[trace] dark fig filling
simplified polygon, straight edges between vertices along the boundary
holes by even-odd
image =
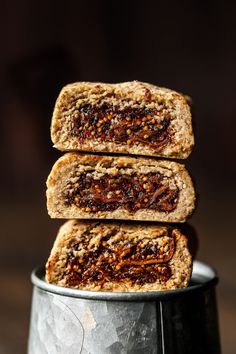
[[[66,187],[63,193],[66,205],[76,205],[84,211],[90,212],[105,211],[113,211],[119,209],[125,209],[131,212],[135,212],[141,209],[150,209],[168,213],[174,210],[177,206],[179,194],[179,189],[175,184],[170,189],[170,184],[163,174],[157,173],[140,174],[134,173],[130,175],[126,174],[122,174],[114,176],[107,174],[103,175],[100,179],[94,179],[90,173],[83,172],[78,177],[76,182],[69,182]]]
[[[107,282],[119,283],[121,282],[131,284],[143,285],[147,283],[153,283],[157,281],[160,283],[166,282],[172,275],[171,267],[169,263],[173,256],[175,251],[175,239],[171,237],[160,238],[161,242],[157,242],[151,239],[144,243],[140,241],[136,243],[132,240],[125,243],[121,241],[109,242],[109,237],[104,237],[96,248],[88,250],[88,245],[84,243],[75,244],[71,253],[68,257],[67,262],[68,286],[84,286],[92,284],[102,286]],[[80,251],[81,249],[85,250],[82,257],[75,257],[73,251]]]
[[[122,108],[116,105],[105,103],[99,106],[97,105],[88,104],[81,107],[72,113],[71,118],[71,136],[77,137],[80,143],[94,139],[100,141],[120,143],[125,143],[131,146],[135,145],[136,143],[148,145],[149,146],[157,151],[161,151],[165,146],[171,142],[171,130],[170,126],[171,118],[170,114],[165,112],[166,110],[149,109],[144,107],[136,108],[132,107]]]

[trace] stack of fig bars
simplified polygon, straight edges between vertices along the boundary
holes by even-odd
[[[187,287],[190,280],[192,269],[192,257],[188,245],[188,236],[179,225],[191,215],[195,206],[195,193],[191,178],[184,165],[173,159],[186,159],[191,152],[194,142],[191,113],[188,98],[174,91],[149,84],[134,81],[118,84],[112,84],[81,82],[68,85],[63,88],[57,100],[52,120],[51,133],[54,147],[66,153],[55,163],[47,180],[47,203],[49,215],[53,218],[70,219],[60,229],[46,266],[46,278],[48,282],[66,287],[95,291],[159,291]]]

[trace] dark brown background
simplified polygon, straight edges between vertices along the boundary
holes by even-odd
[[[66,83],[79,80],[114,82],[136,79],[172,88],[191,95],[194,99],[197,146],[187,164],[195,179],[200,197],[198,208],[190,222],[197,230],[200,244],[198,258],[215,267],[219,273],[218,301],[223,354],[234,354],[236,345],[235,326],[236,307],[235,302],[236,290],[235,253],[236,245],[234,227],[236,208],[234,197],[236,189],[235,133],[236,125],[235,85],[236,33],[235,19],[236,3],[232,1],[154,1],[136,2],[103,0],[93,1],[56,2],[43,0],[39,2],[28,0],[2,0],[1,5],[0,107],[1,121],[1,203],[1,237],[0,260],[1,285],[0,298],[0,354],[26,353],[31,294],[30,273],[33,267],[46,261],[60,222],[48,218],[45,203],[45,181],[52,164],[60,154],[53,150],[49,135],[50,120],[54,103],[60,88]]]

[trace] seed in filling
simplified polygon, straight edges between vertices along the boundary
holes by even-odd
[[[160,283],[164,283],[171,277],[172,273],[169,262],[173,257],[175,250],[175,241],[174,237],[161,237],[159,239],[141,241],[137,242],[125,240],[116,241],[112,241],[109,236],[105,236],[100,242],[98,246],[94,246],[88,250],[88,244],[82,242],[73,245],[72,250],[67,259],[67,267],[66,272],[68,281],[67,286],[85,286],[91,284],[99,285],[102,288],[105,282],[119,282],[143,285],[146,283],[153,283],[157,281]],[[83,254],[80,258],[73,255],[80,250],[84,250]]]
[[[107,174],[103,175],[100,179],[94,179],[90,173],[83,172],[79,175],[76,183],[70,182],[67,185],[63,193],[66,205],[75,205],[83,210],[88,212],[107,211],[113,211],[119,208],[123,208],[131,212],[135,212],[141,209],[148,209],[157,210],[163,212],[171,212],[176,208],[179,194],[179,190],[177,186],[170,188],[169,182],[165,179],[163,174],[157,173],[140,174],[134,173],[130,175],[122,174],[114,176]]]
[[[104,103],[99,106],[90,104],[85,105],[74,111],[71,116],[71,125],[70,130],[73,137],[78,137],[80,144],[87,140],[95,139],[99,141],[103,141],[119,143],[125,143],[132,146],[137,143],[148,145],[157,151],[161,151],[165,146],[171,142],[173,133],[170,127],[171,117],[166,111],[142,107],[138,108],[130,107],[124,108],[106,103]]]

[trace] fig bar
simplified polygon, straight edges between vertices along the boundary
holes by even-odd
[[[61,286],[96,291],[145,291],[166,290],[186,287],[190,279],[192,268],[192,258],[188,249],[186,237],[176,227],[138,224],[105,223],[71,220],[64,224],[60,229],[46,266],[46,277],[47,281]]]
[[[157,87],[151,84],[135,81],[116,84],[81,82],[68,85],[63,88],[57,100],[52,120],[51,135],[55,147],[63,151],[69,151],[73,150],[103,152],[110,152],[130,154],[159,156],[183,159],[188,157],[194,144],[190,108],[185,96],[171,90]]]
[[[54,218],[83,219],[99,218],[131,220],[145,220],[167,222],[183,222],[194,211],[195,194],[191,179],[187,171],[183,165],[175,162],[158,160],[145,158],[84,155],[77,153],[67,153],[58,160],[53,167],[47,181],[47,203],[49,215]]]

